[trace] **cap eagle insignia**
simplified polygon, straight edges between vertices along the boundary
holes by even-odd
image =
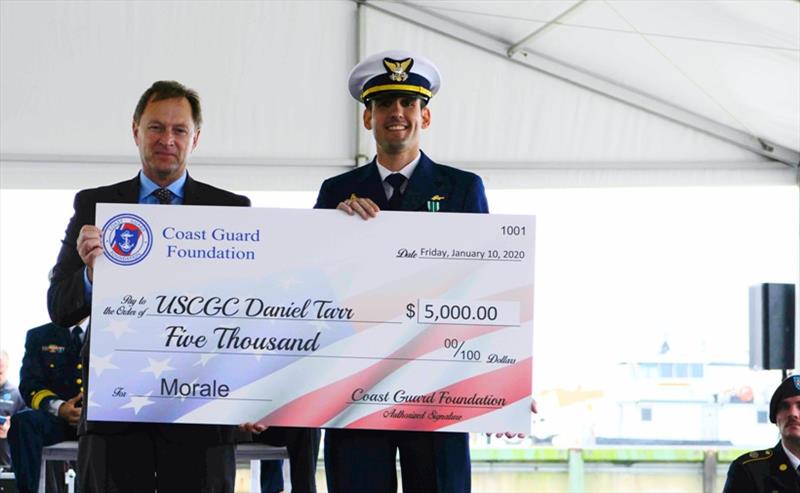
[[[390,79],[396,82],[405,82],[408,78],[408,72],[413,65],[413,59],[409,58],[399,61],[388,58],[384,58],[383,63],[389,74]]]

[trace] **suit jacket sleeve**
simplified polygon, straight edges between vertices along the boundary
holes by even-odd
[[[20,382],[19,389],[26,404],[33,409],[38,409],[47,405],[45,404],[57,396],[55,393],[47,388],[45,370],[42,366],[41,355],[41,349],[33,331],[29,331],[26,337],[25,348],[25,353],[23,357],[20,373]]]
[[[317,200],[314,206],[315,209],[326,209],[335,208],[338,203],[331,206],[330,202],[332,199],[329,192],[330,187],[329,184],[329,180],[325,180],[322,184],[319,191],[318,195]]]
[[[755,487],[756,485],[754,480],[747,468],[742,465],[738,460],[731,463],[723,490],[723,493],[751,493],[756,491]]]
[[[482,180],[479,176],[475,175],[467,194],[465,205],[464,212],[483,213],[488,213],[489,211],[488,202]]]
[[[76,249],[78,235],[82,226],[94,223],[95,202],[89,199],[87,191],[77,193],[74,202],[74,213],[68,224],[55,265],[50,274],[50,285],[47,296],[48,310],[52,321],[59,326],[68,327],[75,325],[90,314],[90,301],[85,298],[83,277],[85,266]]]

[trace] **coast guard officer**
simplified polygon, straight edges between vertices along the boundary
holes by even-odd
[[[741,456],[731,463],[723,493],[800,493],[800,375],[794,375],[784,380],[774,393],[770,402],[769,413],[770,421],[776,424],[781,438],[777,445],[771,449],[751,452]]]
[[[50,323],[29,330],[26,336],[25,351],[20,372],[20,389],[25,402],[31,409],[23,411],[14,416],[13,425],[8,434],[17,487],[21,493],[37,492],[40,479],[41,455],[44,446],[77,439],[76,428],[80,415],[83,394],[80,354],[83,330],[79,324],[69,330]],[[64,470],[56,467],[47,471],[47,491],[65,491]],[[62,466],[54,461],[53,466]]]
[[[440,88],[440,74],[434,64],[425,57],[406,51],[387,51],[369,57],[357,65],[349,75],[350,94],[365,106],[362,125],[373,133],[378,155],[367,165],[325,180],[320,189],[315,208],[339,209],[350,215],[357,214],[365,219],[375,217],[380,210],[488,213],[488,206],[481,178],[475,174],[433,162],[420,149],[420,132],[431,124],[431,112],[427,104]],[[399,449],[403,491],[468,493],[471,487],[468,437],[465,433],[327,429],[324,452],[328,487],[332,493],[389,492],[397,490],[395,455]]]

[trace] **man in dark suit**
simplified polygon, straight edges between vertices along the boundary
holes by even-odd
[[[357,214],[366,219],[375,217],[380,210],[488,213],[488,206],[481,178],[475,174],[435,163],[420,151],[420,132],[431,124],[431,114],[427,104],[440,86],[440,75],[433,63],[421,56],[406,51],[390,51],[373,55],[357,65],[351,72],[349,82],[351,96],[364,103],[363,122],[365,128],[373,132],[378,155],[367,165],[329,179],[322,184],[315,207],[340,209],[350,215]],[[334,493],[387,492],[397,490],[395,455],[399,449],[404,491],[465,493],[471,489],[468,435],[464,433],[327,429],[324,454],[329,491]]]
[[[48,298],[48,309],[53,322],[61,326],[71,326],[90,314],[94,260],[102,253],[101,232],[94,224],[96,203],[124,203],[249,206],[248,198],[193,180],[186,170],[190,155],[197,146],[202,122],[198,93],[174,81],[155,82],[141,97],[133,114],[132,133],[141,158],[142,170],[133,179],[108,186],[80,191],[74,199],[74,214],[67,227],[56,264],[52,270]],[[158,491],[233,492],[235,472],[234,426],[100,422],[86,421],[84,412],[79,425],[78,474],[81,492],[149,492]],[[90,330],[82,351],[84,385],[89,385]]]
[[[81,386],[82,381],[80,355],[83,329],[78,324],[71,330],[50,323],[29,330],[26,336],[25,351],[20,372],[20,389],[25,402],[31,409],[16,414],[9,435],[9,440],[17,487],[21,493],[33,493],[37,491],[40,479],[41,456],[43,447],[64,441],[77,439],[76,428],[80,416],[82,399]],[[64,470],[61,463],[53,462],[45,479],[48,491],[65,491]]]
[[[771,397],[769,412],[770,421],[776,425],[782,438],[774,448],[760,451],[754,451],[741,456],[731,463],[723,493],[767,493],[771,492],[800,493],[800,375],[794,375],[784,380]]]

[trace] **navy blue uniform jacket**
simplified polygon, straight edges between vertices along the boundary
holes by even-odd
[[[408,211],[426,211],[488,213],[488,205],[481,178],[475,174],[433,162],[422,152],[420,160],[408,182],[399,210]],[[412,471],[403,471],[405,484],[409,481],[418,481],[428,487],[436,483],[438,491],[470,491],[470,459],[467,435],[462,433],[440,433],[429,445],[434,447],[437,455],[434,476],[425,475],[414,479],[404,477]],[[354,195],[358,197],[372,199],[382,210],[387,209],[388,202],[376,164],[374,159],[370,164],[328,179],[322,184],[315,207],[329,209],[336,208],[338,204]],[[335,475],[328,474],[329,490],[346,492],[355,491],[354,486],[346,476],[360,473],[361,468],[373,468],[375,461],[372,457],[354,456],[338,466],[344,468]],[[392,431],[382,436],[391,443]],[[339,452],[344,456],[350,455],[352,451],[348,449]],[[390,478],[383,478],[386,487],[393,482]],[[338,467],[330,465],[326,463],[326,467]]]
[[[76,396],[81,390],[82,376],[80,360],[80,346],[72,340],[71,331],[51,323],[28,330],[26,337],[25,351],[20,372],[20,392],[27,405],[33,409],[40,409],[47,411],[49,402],[54,399],[68,400]]]
[[[404,195],[400,210],[409,211],[427,211],[429,202],[437,203],[439,212],[461,212],[488,213],[488,205],[482,181],[478,175],[448,166],[437,164],[421,152],[421,158],[410,179]],[[323,182],[314,208],[329,209],[336,208],[339,202],[349,199],[353,193],[358,197],[371,198],[382,210],[386,208],[388,202],[374,159],[370,164],[328,179]]]
[[[95,224],[96,203],[138,203],[140,182],[138,174],[134,179],[107,186],[77,192],[74,202],[74,214],[68,225],[56,263],[51,272],[50,285],[47,295],[49,313],[52,321],[58,325],[66,327],[73,326],[90,314],[91,304],[84,296],[83,270],[85,266],[76,249],[78,234],[83,225]],[[233,443],[235,427],[174,424],[162,426],[162,434],[167,438],[179,443],[213,444]],[[188,175],[184,187],[184,205],[250,206],[250,199],[194,180]],[[92,421],[86,421],[84,412],[78,430],[80,435],[86,432],[102,434],[121,433],[129,427],[127,423]],[[83,362],[88,361],[90,337],[89,329],[82,352]],[[88,386],[88,370],[84,367],[84,381]]]

